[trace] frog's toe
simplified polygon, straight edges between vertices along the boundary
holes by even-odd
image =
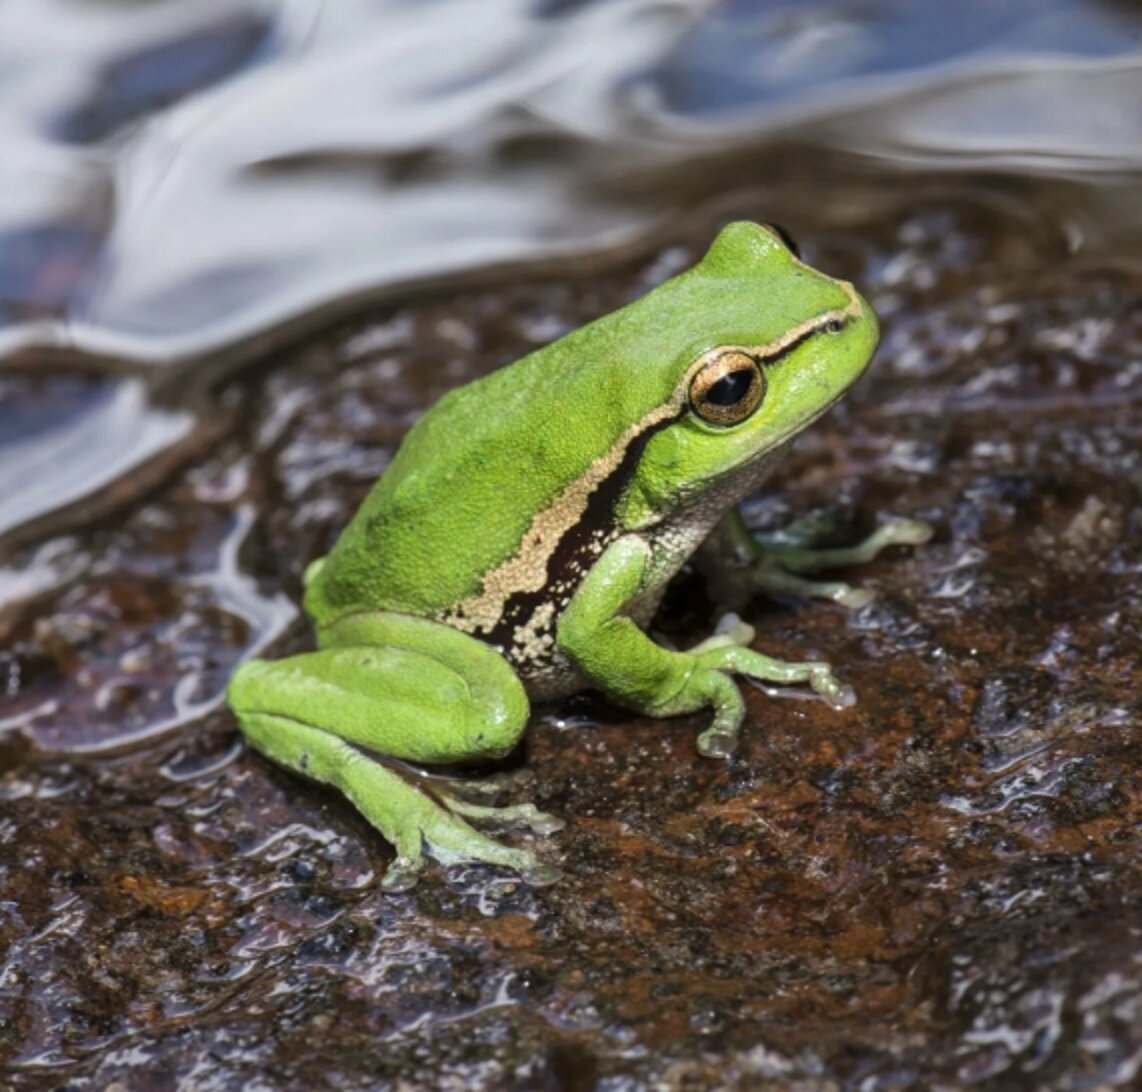
[[[747,646],[753,641],[756,631],[753,626],[743,621],[736,612],[727,612],[720,617],[715,627],[714,636],[728,638],[728,643]]]
[[[865,606],[872,602],[876,593],[870,589],[838,583],[834,585],[832,593],[830,597],[836,602],[851,610],[855,610]]]
[[[719,620],[712,635],[692,647],[688,651],[690,655],[700,655],[719,649],[735,646],[748,646],[752,641],[756,632],[754,627],[745,622],[735,613],[730,612],[723,615]]]
[[[540,811],[532,805],[524,805],[530,812],[525,821],[530,830],[541,836],[549,836],[563,830],[566,825],[564,820],[556,816]]]
[[[886,544],[919,545],[929,542],[934,534],[934,529],[931,524],[920,520],[892,517],[880,529],[881,540]]]
[[[849,708],[855,705],[857,701],[855,692],[851,686],[841,683],[832,673],[828,667],[810,677],[810,686],[813,691],[825,698],[832,707],[839,710]]]
[[[711,728],[699,735],[696,746],[699,753],[706,757],[717,758],[729,758],[736,749],[738,740],[737,733]]]
[[[551,835],[563,829],[565,823],[562,819],[540,810],[531,803],[506,806],[491,806],[472,803],[453,793],[443,791],[437,788],[435,794],[438,800],[453,813],[472,819],[504,827],[524,827],[541,836]]]
[[[516,872],[523,880],[532,875],[543,876],[548,868],[530,849],[508,845],[488,836],[470,825],[468,818],[502,817],[500,813],[506,812],[510,821],[534,824],[543,827],[545,821],[558,822],[529,805],[499,809],[467,804],[434,787],[433,792],[435,809],[422,828],[424,844],[428,853],[445,866],[467,862],[477,862],[502,866]]]
[[[423,858],[414,859],[402,856],[398,856],[387,868],[381,880],[380,886],[386,893],[393,894],[406,892],[415,887],[423,868]]]
[[[541,862],[531,867],[520,870],[520,879],[529,886],[536,887],[546,887],[555,884],[562,878],[563,874],[561,870],[555,866]]]

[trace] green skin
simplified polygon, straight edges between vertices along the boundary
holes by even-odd
[[[529,700],[559,697],[590,686],[637,712],[664,717],[709,709],[713,719],[697,741],[700,752],[719,757],[731,753],[746,710],[734,675],[778,683],[804,683],[838,707],[853,700],[825,663],[780,661],[748,647],[754,631],[733,617],[715,635],[686,652],[667,650],[645,634],[668,581],[692,555],[723,602],[742,602],[758,590],[829,598],[852,608],[868,601],[868,594],[844,584],[811,581],[807,573],[871,559],[889,543],[923,543],[931,533],[924,523],[895,519],[855,547],[819,550],[748,532],[736,504],[758,488],[792,438],[830,407],[862,374],[876,348],[875,314],[850,286],[806,267],[768,227],[737,222],[724,228],[700,263],[640,299],[508,367],[446,395],[419,421],[328,556],[307,570],[305,608],[316,625],[318,650],[274,662],[250,661],[234,674],[227,696],[249,743],[268,758],[342,791],[398,851],[382,882],[391,891],[411,887],[427,852],[445,864],[471,860],[507,865],[531,883],[551,882],[559,874],[528,850],[503,844],[474,829],[467,819],[521,823],[548,834],[560,824],[529,805],[495,809],[471,803],[399,762],[451,764],[504,756],[518,743],[529,717]],[[710,420],[699,389],[711,360],[727,353],[762,378],[757,406],[720,387],[714,394],[741,420]]]

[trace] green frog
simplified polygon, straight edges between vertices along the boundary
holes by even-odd
[[[228,700],[250,745],[278,764],[339,789],[397,850],[381,884],[394,892],[412,886],[428,854],[445,864],[473,860],[505,866],[533,884],[552,882],[559,873],[528,848],[506,844],[477,829],[483,822],[521,824],[546,835],[562,824],[528,804],[496,808],[473,802],[415,767],[496,759],[518,745],[533,701],[557,699],[588,687],[633,710],[655,717],[709,713],[696,747],[704,756],[728,756],[734,749],[746,710],[735,677],[806,686],[838,707],[853,697],[825,662],[781,660],[752,648],[753,630],[732,616],[707,639],[682,652],[659,645],[646,632],[669,581],[692,556],[723,599],[742,601],[757,591],[824,597],[855,608],[869,595],[846,584],[809,579],[817,570],[867,561],[890,543],[923,543],[931,529],[919,521],[892,519],[855,547],[822,549],[748,531],[736,506],[760,486],[794,438],[836,402],[866,369],[878,341],[877,317],[852,285],[806,266],[778,228],[740,221],[724,227],[700,262],[638,300],[487,376],[447,394],[419,420],[328,555],[306,570],[304,607],[316,627],[317,651],[241,665],[230,682]]]

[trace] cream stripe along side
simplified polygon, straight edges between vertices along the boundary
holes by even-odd
[[[630,444],[648,429],[661,422],[679,415],[684,401],[678,397],[686,388],[682,385],[668,402],[656,408],[625,430],[607,452],[593,460],[581,476],[570,483],[549,507],[538,512],[523,538],[517,553],[485,576],[481,592],[461,602],[441,620],[454,627],[468,632],[491,631],[496,627],[508,599],[513,595],[539,592],[546,586],[548,579],[548,562],[565,535],[578,525],[596,488],[616,470]]]

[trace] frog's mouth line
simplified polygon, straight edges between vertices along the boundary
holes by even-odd
[[[792,441],[798,435],[826,414],[848,393],[852,386],[864,375],[871,363],[874,355],[870,354],[868,360],[861,369],[859,374],[848,384],[823,405],[818,407],[808,416],[789,427],[772,445],[773,450]]]

